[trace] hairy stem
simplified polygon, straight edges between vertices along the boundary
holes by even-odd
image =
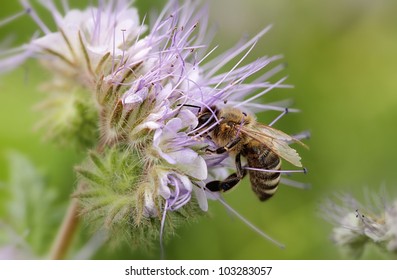
[[[62,223],[55,240],[51,248],[49,258],[53,260],[59,260],[64,258],[69,248],[71,243],[79,221],[79,205],[77,198],[72,197],[69,206],[65,215]],[[104,151],[105,145],[104,143],[97,146],[96,150],[100,153]],[[77,192],[81,191],[84,187],[84,184],[79,184],[77,188]]]
[[[52,246],[49,258],[55,260],[63,259],[65,256],[71,243],[79,221],[78,214],[78,202],[76,198],[72,198],[68,209],[61,226],[56,238]]]
[[[77,228],[79,220],[79,204],[77,198],[72,197],[66,215],[65,215],[62,223],[55,240],[51,248],[49,258],[53,260],[59,260],[64,258],[70,246],[73,239],[74,234]],[[106,146],[106,143],[100,143],[96,148],[97,153],[102,153]],[[83,189],[86,186],[82,183],[77,186],[77,193]]]

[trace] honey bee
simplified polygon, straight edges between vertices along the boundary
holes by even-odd
[[[303,145],[304,144],[283,132],[271,127],[258,123],[253,116],[247,114],[236,108],[230,107],[219,109],[216,107],[209,108],[198,114],[198,127],[205,129],[209,129],[208,135],[219,148],[215,150],[207,149],[207,152],[221,154],[226,152],[235,156],[236,172],[230,175],[224,181],[212,181],[206,184],[206,188],[212,191],[226,191],[234,187],[245,176],[248,170],[252,189],[261,201],[265,201],[274,195],[278,187],[280,180],[281,173],[276,171],[281,171],[281,157],[294,165],[298,167],[302,167],[300,155],[288,144],[292,142],[297,142]],[[247,165],[243,167],[241,161],[241,156],[246,157]]]

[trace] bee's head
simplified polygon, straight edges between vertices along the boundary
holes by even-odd
[[[208,127],[212,125],[217,121],[216,117],[218,116],[219,110],[214,106],[210,107],[212,108],[205,108],[198,116],[198,123],[197,128],[201,128]]]

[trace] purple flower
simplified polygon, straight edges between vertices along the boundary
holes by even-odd
[[[205,153],[207,148],[217,147],[198,127],[198,111],[213,108],[235,107],[250,113],[272,110],[285,112],[284,104],[263,104],[256,101],[275,88],[288,88],[283,78],[271,83],[268,79],[281,70],[281,66],[269,66],[281,56],[263,57],[249,63],[244,62],[258,41],[271,27],[265,28],[250,40],[238,44],[220,56],[214,57],[207,34],[207,10],[199,6],[200,1],[170,1],[150,27],[140,21],[136,9],[131,6],[132,1],[120,0],[116,1],[100,1],[98,7],[91,6],[82,11],[70,9],[65,5],[63,13],[58,10],[52,1],[42,2],[54,18],[58,30],[52,32],[35,12],[28,1],[21,1],[25,9],[45,35],[33,37],[32,41],[17,50],[15,57],[1,60],[0,65],[9,65],[12,58],[15,66],[28,57],[37,58],[55,76],[47,90],[55,96],[62,92],[61,106],[50,109],[64,110],[64,104],[71,104],[72,109],[83,104],[94,112],[96,126],[91,130],[100,133],[99,138],[93,131],[90,135],[96,142],[97,148],[103,155],[91,156],[93,164],[84,166],[79,172],[86,181],[87,187],[80,193],[84,212],[97,211],[106,224],[117,224],[121,221],[133,221],[133,225],[144,226],[143,219],[155,219],[162,214],[161,224],[162,232],[166,222],[165,215],[186,208],[195,199],[202,212],[208,209],[207,198],[221,200],[221,196],[206,189],[205,184],[212,180],[227,177],[233,164],[227,154],[218,155]],[[79,123],[86,123],[85,110],[73,110],[67,107],[68,114],[62,114],[62,124]],[[69,131],[70,137],[77,137],[85,130],[80,128]],[[123,160],[112,162],[113,153]],[[233,62],[234,66],[225,72],[224,68]],[[115,199],[103,199],[104,193]],[[262,73],[252,81],[251,75]],[[65,96],[74,102],[64,102]],[[128,174],[127,170],[132,170],[138,174]],[[66,131],[60,128],[60,135]],[[257,230],[253,225],[247,222],[249,226]],[[70,92],[80,92],[74,96]],[[130,160],[139,167],[132,166]]]

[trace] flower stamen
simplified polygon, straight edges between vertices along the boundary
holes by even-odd
[[[25,15],[30,13],[31,12],[31,8],[29,7],[30,8],[25,8],[25,9],[15,14],[5,18],[1,20],[0,21],[0,26],[4,26],[13,21]]]
[[[283,112],[271,122],[267,125],[271,127],[272,126],[279,120],[288,113],[289,113],[289,108],[285,108]]]
[[[285,178],[286,177],[281,177],[280,182],[285,185],[288,186],[300,189],[310,189],[311,187],[311,185],[310,184],[297,181]]]
[[[237,217],[250,228],[254,231],[256,232],[262,237],[270,241],[281,249],[285,249],[285,245],[281,243],[274,239],[264,232],[254,225],[243,216],[239,213],[221,198],[216,199],[229,211],[235,215]]]
[[[248,167],[244,167],[244,169],[249,170],[262,172],[277,173],[287,174],[288,173],[302,173],[307,174],[307,169],[305,168],[297,170],[280,170],[268,169],[264,169]]]
[[[209,63],[208,63],[203,67],[205,70],[212,69],[206,73],[206,77],[204,78],[208,78],[212,76],[217,72],[227,63],[257,41],[260,38],[271,29],[271,25],[269,25],[261,31],[255,36],[250,40],[242,46],[240,47],[237,46],[237,49],[231,49],[230,52],[231,53],[227,52],[222,56],[221,56],[217,59],[215,59]],[[225,59],[226,56],[229,59]]]
[[[41,29],[46,35],[51,33],[50,29],[47,27],[37,14],[36,12],[29,3],[29,1],[27,0],[20,0],[21,5],[25,8],[26,11],[30,11],[28,13],[31,17]]]
[[[254,100],[264,95],[272,90],[272,89],[277,88],[288,78],[286,77],[282,78],[280,80],[273,84],[271,86],[255,95],[250,98],[247,99],[238,104],[236,107],[239,107],[245,105],[245,104]]]

